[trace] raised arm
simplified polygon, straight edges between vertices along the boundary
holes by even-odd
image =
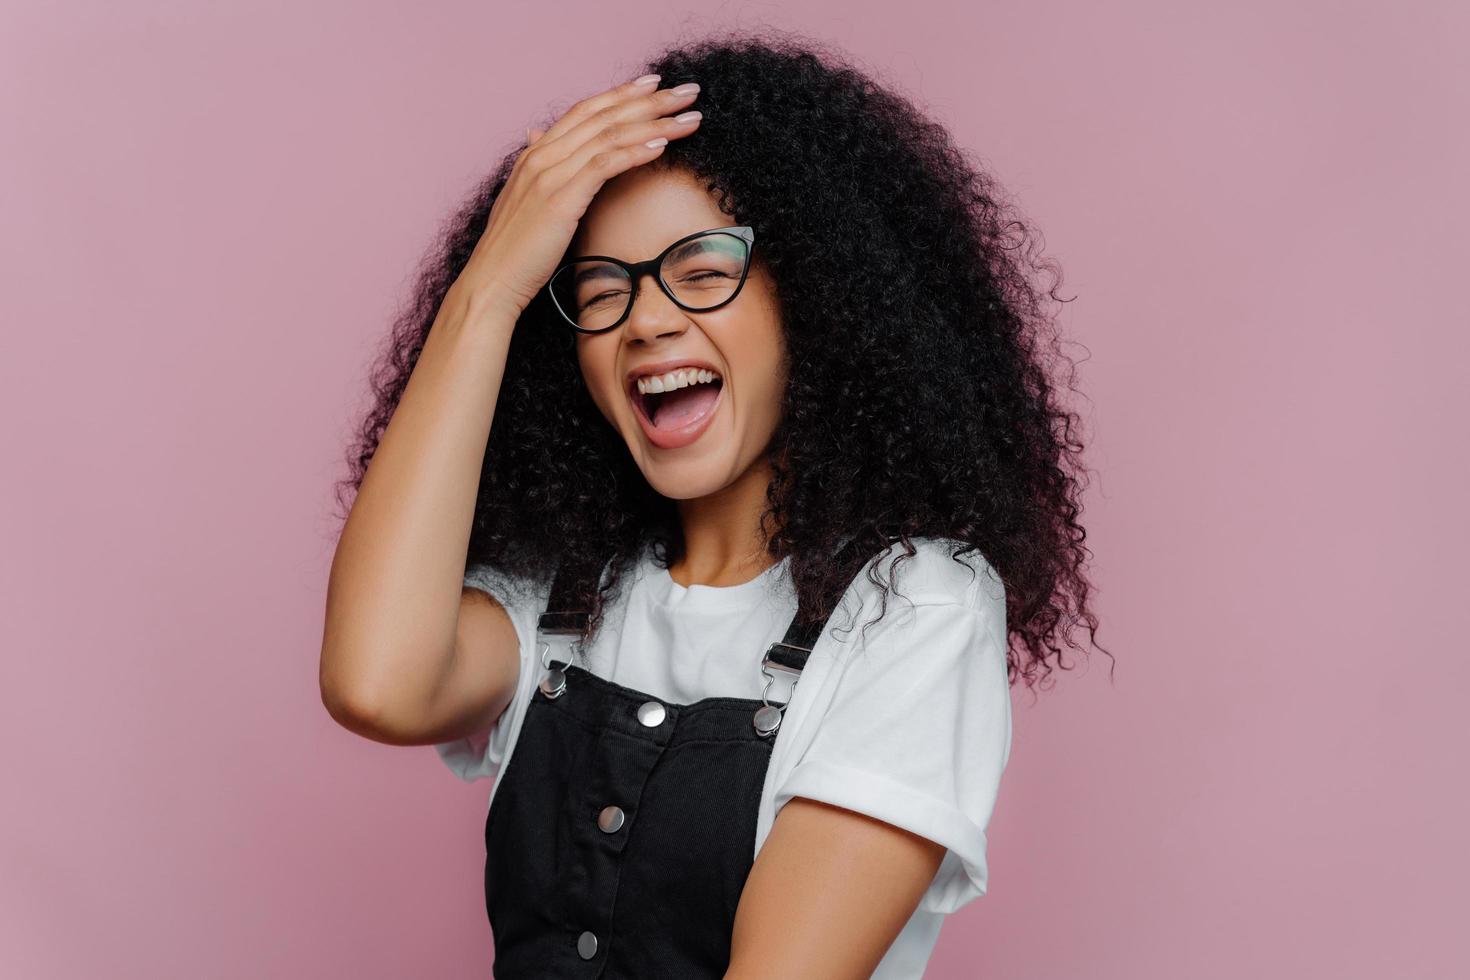
[[[322,701],[335,720],[366,737],[398,745],[446,742],[490,727],[511,699],[520,669],[515,630],[498,601],[461,586],[478,486],[513,331],[522,313],[550,279],[598,190],[613,176],[657,158],[670,139],[694,133],[698,123],[671,117],[695,97],[689,90],[657,90],[658,76],[650,76],[583,98],[519,153],[487,216],[485,229],[440,305],[409,379],[368,467],[335,553],[328,590],[320,674]]]
[[[464,564],[480,475],[514,321],[513,312],[452,289],[443,303],[404,392],[366,472],[337,547],[328,587],[320,673],[321,699],[334,720],[361,735],[392,744],[422,744],[454,738],[490,727],[513,693],[519,669],[517,634],[497,601],[463,585]]]

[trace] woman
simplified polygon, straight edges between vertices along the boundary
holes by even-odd
[[[642,78],[585,98],[504,160],[453,222],[396,331],[346,486],[356,491],[331,574],[321,676],[324,702],[339,723],[383,743],[431,745],[463,779],[495,776],[486,828],[485,886],[498,977],[920,977],[945,915],[986,892],[985,831],[1010,751],[1010,684],[1034,680],[1088,609],[1074,417],[1058,406],[1047,372],[1048,298],[1030,234],[934,123],[839,60],[787,42],[716,39],[665,51]]]

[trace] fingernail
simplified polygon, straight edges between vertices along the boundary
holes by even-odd
[[[655,85],[661,79],[661,75],[657,74],[648,74],[636,79],[633,83],[635,87],[645,87]]]

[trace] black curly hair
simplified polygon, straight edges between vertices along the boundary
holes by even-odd
[[[776,283],[791,368],[780,421],[769,448],[774,474],[762,523],[772,559],[791,558],[789,573],[798,597],[815,600],[852,573],[833,562],[840,543],[854,535],[903,546],[892,568],[917,553],[910,537],[950,538],[954,557],[977,550],[1003,580],[1007,613],[1009,682],[1046,680],[1080,619],[1096,642],[1079,497],[1085,485],[1078,417],[1062,406],[1050,372],[1060,367],[1070,390],[1076,369],[1060,352],[1054,321],[1061,271],[988,174],[968,161],[943,127],[820,43],[765,29],[672,44],[646,64],[666,88],[697,79],[703,120],[697,132],[673,141],[648,167],[680,167],[700,178],[734,222],[754,226],[758,251]],[[546,581],[563,560],[612,570],[606,585],[585,574],[581,593],[597,625],[605,599],[648,543],[665,568],[683,557],[682,533],[674,502],[654,492],[580,380],[573,333],[556,322],[543,293],[524,310],[514,331],[483,467],[467,558],[522,580]],[[410,376],[444,296],[468,260],[524,143],[506,155],[446,226],[372,376],[375,402],[361,426],[338,500],[357,489]],[[890,584],[870,574],[886,608]],[[548,389],[571,395],[552,406],[542,395]]]

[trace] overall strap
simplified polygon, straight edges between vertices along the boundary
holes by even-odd
[[[774,663],[789,670],[800,671],[832,612],[861,566],[870,555],[864,554],[865,535],[856,535],[849,538],[837,554],[839,589],[824,597],[818,608],[801,605],[782,640],[772,645],[766,656]],[[579,579],[588,575],[588,565],[577,561],[564,561],[558,568],[552,581],[547,608],[538,619],[538,631],[549,634],[581,635],[590,619],[590,611],[577,601],[576,595]],[[597,569],[599,577],[605,564]]]
[[[761,697],[762,706],[755,711],[752,720],[755,732],[763,738],[772,736],[780,727],[787,704],[794,695],[801,674],[832,613],[855,576],[871,556],[871,540],[865,535],[854,535],[841,547],[836,557],[838,572],[834,579],[835,585],[823,595],[815,608],[802,601],[782,640],[771,645],[761,661],[761,672],[766,681]],[[771,692],[775,679],[772,668],[788,673],[791,679],[786,701],[772,701]]]
[[[860,534],[849,537],[836,556],[838,572],[834,579],[836,585],[814,605],[808,601],[801,603],[782,639],[769,647],[761,660],[761,672],[768,679],[762,696],[763,706],[755,715],[755,728],[762,735],[769,735],[779,727],[786,702],[773,702],[769,696],[774,677],[772,669],[782,670],[792,676],[791,691],[834,610],[857,573],[876,552],[876,543],[870,535]],[[538,634],[583,636],[592,613],[577,601],[577,586],[592,572],[589,564],[574,558],[559,565],[553,578],[547,609],[539,617]],[[538,643],[547,675],[541,683],[542,690],[551,698],[559,697],[566,689],[565,671],[545,661],[549,644]],[[606,563],[596,568],[599,576]]]
[[[765,657],[765,663],[795,672],[803,669],[810,654],[832,613],[856,574],[872,555],[868,553],[872,548],[865,548],[865,535],[851,536],[836,555],[836,564],[840,571],[836,577],[837,587],[829,591],[815,608],[808,605],[800,606],[782,640],[772,644]]]
[[[545,672],[539,684],[540,689],[550,700],[561,696],[567,691],[567,676],[565,668],[571,664],[570,658],[559,663],[551,660],[551,646],[544,638],[549,635],[571,636],[579,640],[585,636],[591,613],[577,598],[578,587],[586,582],[592,573],[588,563],[573,556],[570,560],[562,560],[553,577],[546,610],[539,615],[536,641],[538,658]],[[591,580],[599,584],[602,570],[606,567],[606,562],[596,568],[597,579]]]
[[[538,622],[538,631],[542,633],[580,635],[584,632],[591,612],[579,604],[576,598],[579,575],[579,569],[564,561],[554,575],[547,608],[540,616]]]

